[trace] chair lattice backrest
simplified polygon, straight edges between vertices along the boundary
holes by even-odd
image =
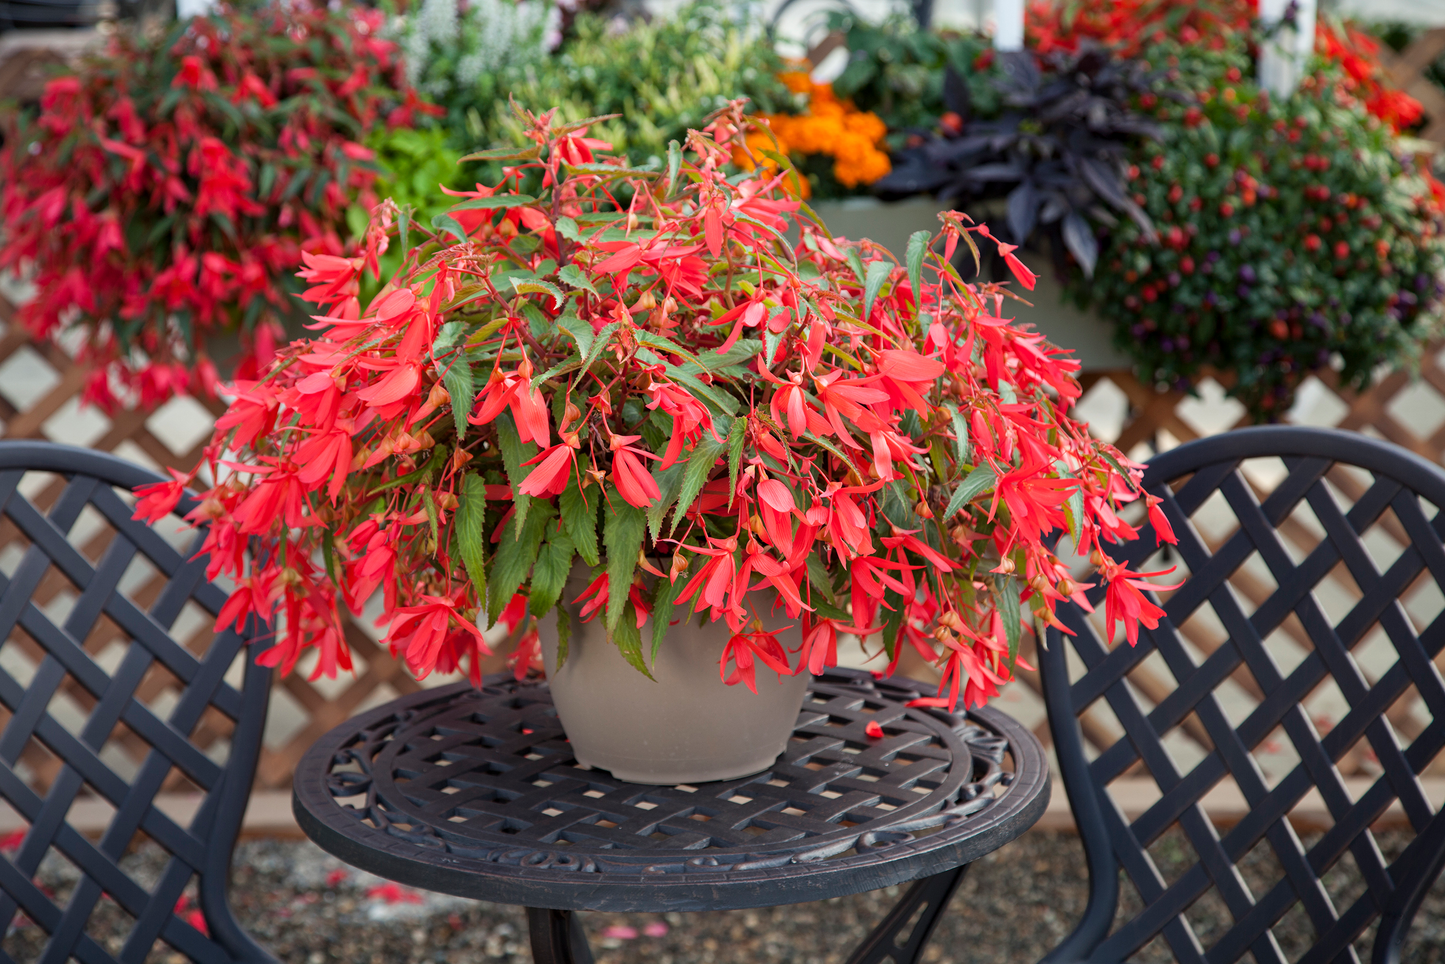
[[[226,903],[231,853],[246,808],[265,722],[270,671],[256,664],[248,642],[265,628],[252,621],[244,634],[212,631],[227,592],[206,579],[204,558],[192,558],[200,541],[175,514],[152,527],[132,520],[132,487],[161,479],[111,455],[45,443],[0,441],[0,823],[0,921],[5,928],[0,961],[143,962],[157,950],[202,962],[273,961],[242,931]],[[195,504],[187,497],[175,511],[183,514]]]
[[[1163,953],[1184,962],[1396,961],[1415,911],[1445,862],[1445,817],[1427,792],[1445,768],[1445,685],[1436,661],[1445,645],[1445,471],[1403,450],[1350,432],[1267,426],[1180,445],[1150,462],[1144,485],[1161,498],[1179,546],[1161,551],[1147,527],[1138,542],[1110,548],[1136,570],[1178,569],[1155,582],[1184,584],[1156,599],[1166,612],[1155,631],[1142,628],[1137,646],[1103,637],[1100,618],[1072,605],[1059,610],[1073,637],[1050,630],[1040,668],[1059,765],[1088,856],[1091,894],[1084,918],[1046,962],[1117,961]],[[1233,827],[1218,829],[1208,818],[1204,797],[1233,781],[1247,812]],[[1126,783],[1156,787],[1155,799],[1134,800],[1132,821],[1118,797]],[[1288,816],[1304,801],[1329,815],[1315,827],[1296,826]],[[1383,838],[1371,829],[1384,817],[1409,828]]]

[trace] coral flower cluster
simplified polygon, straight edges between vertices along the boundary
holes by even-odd
[[[797,157],[817,155],[834,158],[832,172],[837,181],[848,189],[870,185],[890,172],[891,164],[883,142],[888,128],[876,114],[856,110],[851,102],[838,100],[829,84],[813,82],[805,72],[788,72],[779,77],[795,93],[808,95],[808,110],[802,115],[774,114],[761,118],[771,130],[771,137],[761,131],[746,137],[747,151],[740,146],[734,152],[734,162],[748,171],[758,162],[761,151],[772,150]],[[802,181],[803,196],[807,196],[807,181]]]
[[[643,673],[673,622],[703,613],[733,630],[721,670],[731,682],[751,683],[755,668],[815,673],[834,662],[841,632],[879,639],[889,661],[909,646],[944,670],[936,705],[981,704],[1009,679],[1024,628],[1053,623],[1056,603],[1084,595],[1052,547],[1061,532],[1106,574],[1108,622],[1122,621],[1128,639],[1160,618],[1141,576],[1109,560],[1109,543],[1139,536],[1125,516],[1172,540],[1163,512],[1141,500],[1137,469],[1065,413],[1079,393],[1071,357],[999,317],[998,287],[966,285],[951,265],[954,254],[992,241],[958,213],[943,214],[939,231],[916,234],[902,263],[870,243],[832,237],[780,188],[787,173],[729,176],[731,149],[750,123],[737,102],[671,152],[663,171],[632,169],[578,125],[523,113],[531,147],[481,155],[504,164],[501,183],[465,192],[429,233],[388,202],[376,208],[367,256],[307,255],[305,270],[319,334],[282,349],[264,378],[236,383],[237,399],[219,423],[207,460],[216,481],[191,517],[206,526],[210,573],[236,580],[219,624],[274,617],[278,642],[263,658],[288,670],[312,647],[318,676],[350,666],[337,612],[381,594],[387,644],[419,675],[475,667],[488,650],[480,627],[502,623],[519,630],[518,671],[535,653],[535,620],[557,608],[564,645],[571,626],[558,602],[577,559],[589,570],[581,618],[603,620],[608,636]],[[366,305],[358,299],[360,277],[391,244],[404,250],[404,265]],[[136,514],[153,520],[173,508],[189,476],[143,490]],[[801,629],[801,652],[786,653],[761,620],[774,607]]]

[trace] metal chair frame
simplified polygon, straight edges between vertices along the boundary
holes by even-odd
[[[1424,571],[1445,588],[1445,472],[1412,453],[1351,432],[1275,426],[1240,430],[1182,445],[1151,460],[1144,477],[1145,489],[1160,498],[1191,576],[1164,603],[1158,630],[1142,629],[1137,647],[1105,645],[1077,605],[1060,606],[1060,619],[1076,636],[1050,629],[1039,668],[1060,770],[1087,856],[1091,889],[1083,919],[1045,961],[1049,964],[1124,960],[1161,933],[1179,961],[1233,962],[1251,953],[1259,964],[1286,959],[1269,928],[1301,902],[1318,937],[1301,962],[1359,961],[1352,944],[1378,919],[1372,961],[1395,964],[1419,904],[1445,864],[1445,812],[1436,812],[1418,778],[1445,746],[1445,682],[1434,662],[1445,643],[1445,612],[1417,635],[1399,599]],[[1107,784],[1141,760],[1163,795],[1131,824],[1107,793]],[[1187,652],[1176,629],[1207,601],[1221,620],[1230,639],[1200,663]],[[1160,739],[1193,712],[1215,746],[1191,771],[1181,774]],[[1167,887],[1145,849],[1175,824],[1185,833],[1200,859]],[[1177,689],[1150,710],[1126,686],[1127,672],[1157,651],[1178,681]],[[1325,529],[1325,538],[1296,566],[1274,531],[1304,501]],[[1358,800],[1351,800],[1335,762],[1362,738],[1368,738],[1384,772]],[[1183,912],[1213,886],[1224,900],[1234,922],[1210,948],[1203,948]],[[1266,697],[1237,727],[1229,724],[1215,691],[1240,666],[1253,675]],[[1238,825],[1220,833],[1200,805],[1206,791],[1232,776],[1252,809]],[[1312,591],[1338,563],[1345,566],[1363,596],[1337,624],[1326,617]],[[1216,491],[1223,495],[1241,526],[1212,553],[1188,519]],[[1257,551],[1278,587],[1250,615],[1241,608],[1227,581]],[[1077,717],[1100,699],[1113,710],[1126,735],[1090,762]],[[1297,667],[1282,673],[1262,642],[1293,612],[1314,646]],[[1359,537],[1389,509],[1411,542],[1381,574]],[[1299,751],[1300,764],[1270,788],[1250,751],[1280,727]],[[1378,623],[1399,655],[1393,667],[1371,686],[1348,654]],[[1397,799],[1417,836],[1393,862],[1387,865],[1369,829]],[[1342,913],[1333,906],[1321,879],[1347,851],[1353,854],[1368,889]],[[1250,894],[1235,864],[1266,839],[1285,874],[1263,897]],[[1300,701],[1331,677],[1351,706],[1347,714],[1321,738]],[[1413,684],[1433,720],[1404,748],[1383,714]],[[1287,818],[1293,806],[1318,788],[1335,825],[1307,849]],[[1289,474],[1261,504],[1239,470],[1244,459],[1282,457]],[[1342,511],[1324,481],[1335,465],[1356,466],[1375,478],[1352,507]],[[1114,930],[1122,868],[1143,902],[1143,911]],[[1157,551],[1152,530],[1145,528],[1139,541],[1110,551],[1136,568]],[[1085,675],[1070,682],[1065,645],[1081,657]],[[1422,497],[1438,510],[1428,519]]]
[[[214,616],[226,602],[227,593],[205,578],[206,558],[193,555],[203,535],[198,533],[191,552],[183,556],[152,528],[131,519],[132,509],[118,492],[164,479],[109,454],[42,442],[0,440],[0,513],[31,542],[12,577],[0,573],[0,641],[7,641],[18,626],[47,652],[26,685],[0,668],[0,702],[12,715],[0,733],[0,796],[31,825],[17,851],[0,859],[0,922],[7,933],[20,912],[50,934],[40,964],[56,964],[74,958],[85,964],[142,964],[158,939],[202,964],[274,964],[274,959],[248,936],[234,917],[226,895],[233,848],[240,830],[262,741],[271,671],[257,664],[249,643],[269,630],[252,618],[243,633],[222,631],[199,658],[168,633],[189,599]],[[191,825],[182,826],[155,806],[155,797],[174,766],[205,794]],[[119,955],[113,955],[85,933],[85,924],[104,895],[135,919]],[[171,855],[156,885],[148,890],[118,865],[138,832],[156,842]],[[99,753],[119,723],[151,747],[133,778],[124,778],[103,761]],[[80,871],[81,879],[63,907],[33,881],[40,862],[53,847]],[[83,642],[102,613],[126,633],[130,641],[115,671],[110,673],[88,654]],[[169,580],[147,611],[118,591],[119,582],[138,553]],[[67,619],[56,625],[31,598],[52,565],[75,586],[78,596]],[[95,566],[67,539],[87,505],[99,512],[116,532]],[[84,785],[116,808],[100,840],[90,841],[66,817]],[[49,705],[68,676],[96,701],[82,729],[75,735],[50,714]],[[216,764],[190,736],[210,706],[235,721],[225,764]],[[15,771],[22,752],[35,739],[64,763],[42,797]],[[136,697],[136,689],[152,667],[163,666],[183,687],[173,709],[163,718]],[[55,473],[69,480],[48,513],[42,514],[17,488],[27,472]],[[204,933],[176,914],[177,900],[193,877],[206,926]],[[248,649],[242,686],[238,691],[223,678],[243,649]],[[182,515],[197,504],[188,494],[175,511]]]

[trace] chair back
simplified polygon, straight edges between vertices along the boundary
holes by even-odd
[[[1088,858],[1091,894],[1082,920],[1046,962],[1123,961],[1153,944],[1183,962],[1396,962],[1415,911],[1445,862],[1445,816],[1427,791],[1445,770],[1445,687],[1436,660],[1445,644],[1445,471],[1404,450],[1354,433],[1299,427],[1262,427],[1187,443],[1154,458],[1145,472],[1145,488],[1160,498],[1179,545],[1161,551],[1147,526],[1138,541],[1109,549],[1136,570],[1179,569],[1155,582],[1184,584],[1156,599],[1165,611],[1156,630],[1141,627],[1137,646],[1104,638],[1101,621],[1073,604],[1058,610],[1072,637],[1050,629],[1040,671],[1058,763]],[[1225,792],[1231,779],[1243,800],[1239,822],[1221,830],[1208,819],[1204,797]],[[1296,826],[1288,816],[1303,802],[1324,816],[1316,827]],[[1408,829],[1381,839],[1371,828],[1384,817]],[[1097,587],[1088,594],[1102,612],[1105,593]]]
[[[178,517],[196,505],[189,496],[154,528],[132,519],[134,486],[163,481],[152,473],[107,454],[40,442],[0,441],[0,822],[0,926],[6,934],[0,960],[142,964],[157,949],[209,964],[274,961],[243,932],[230,911],[226,894],[231,855],[248,800],[265,722],[270,671],[257,665],[249,641],[266,630],[252,620],[245,633],[212,631],[228,593],[206,579],[206,558],[194,558],[200,539]],[[159,850],[132,846],[150,840]]]

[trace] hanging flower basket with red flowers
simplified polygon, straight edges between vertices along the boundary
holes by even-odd
[[[936,706],[979,705],[1011,676],[1025,619],[1052,624],[1059,599],[1084,597],[1050,542],[1061,531],[1108,573],[1108,624],[1154,626],[1161,612],[1139,592],[1142,576],[1107,561],[1109,543],[1137,537],[1123,510],[1140,498],[1138,469],[1065,413],[1080,392],[1069,356],[998,318],[997,287],[965,285],[949,264],[956,249],[992,239],[955,213],[944,213],[937,235],[915,234],[902,264],[870,243],[835,242],[782,185],[791,172],[728,175],[732,143],[751,129],[736,103],[657,171],[630,169],[578,125],[525,114],[531,147],[485,154],[508,165],[501,183],[467,192],[427,232],[387,202],[376,209],[368,257],[307,256],[305,297],[320,306],[317,336],[284,347],[263,379],[236,384],[237,400],[218,424],[209,462],[216,479],[193,518],[209,527],[210,572],[237,580],[221,623],[278,612],[278,643],[263,659],[288,671],[308,647],[319,648],[318,676],[351,666],[336,611],[382,592],[386,642],[419,676],[476,665],[488,649],[479,626],[527,623],[516,661],[519,673],[536,657],[538,620],[556,620],[553,666],[569,662],[579,631],[600,632],[642,681],[694,614],[726,628],[709,670],[745,696],[774,674],[816,673],[834,662],[840,632],[880,639],[889,664],[910,646],[944,671]],[[404,268],[367,305],[358,303],[360,274],[392,243],[405,250]],[[148,491],[137,512],[152,517],[173,505],[184,479]],[[1162,514],[1149,505],[1154,532],[1173,540]],[[582,579],[563,592],[578,560]]]

